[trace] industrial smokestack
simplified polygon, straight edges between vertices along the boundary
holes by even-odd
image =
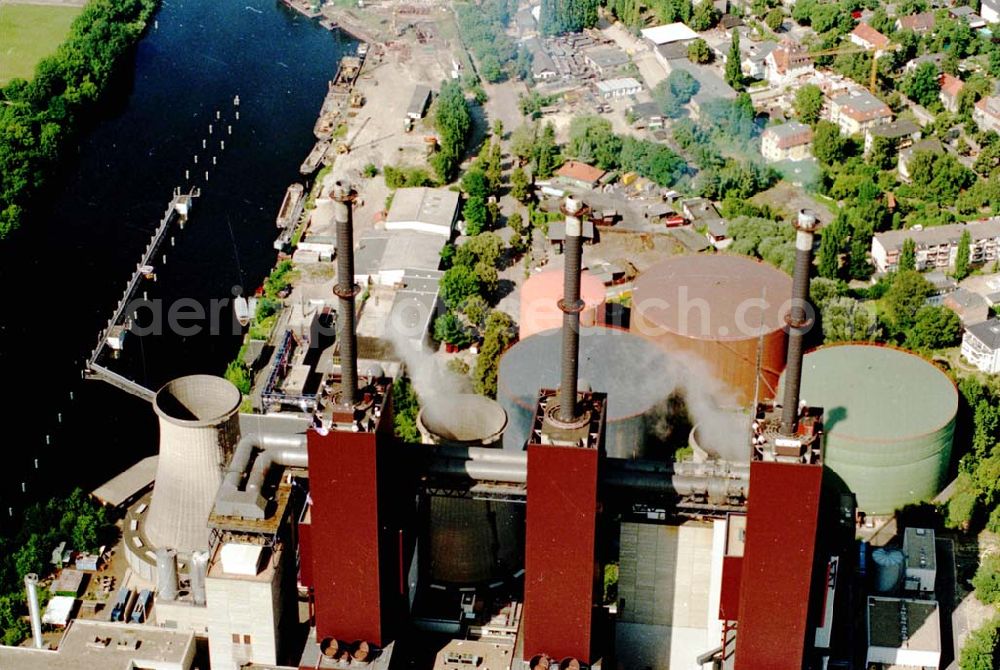
[[[567,197],[561,211],[565,216],[564,279],[563,297],[558,304],[563,313],[561,381],[559,392],[559,420],[568,423],[573,422],[577,417],[576,413],[578,382],[579,334],[580,313],[585,305],[580,298],[582,243],[581,217],[584,210],[583,204],[571,197]]]
[[[817,219],[814,211],[803,209],[799,211],[796,223],[796,258],[793,279],[792,302],[788,317],[789,335],[781,419],[781,434],[786,435],[794,435],[798,427],[799,408],[804,336],[812,322],[805,309],[809,298],[810,275],[814,235],[817,225]]]
[[[177,554],[175,550],[168,548],[162,547],[157,549],[156,553],[157,569],[157,588],[160,599],[167,601],[171,601],[176,599],[178,594],[178,583]]]
[[[224,378],[208,375],[191,375],[168,382],[155,395],[153,406],[159,421],[160,438],[159,455],[154,487],[143,529],[153,547],[171,547],[182,553],[209,547],[209,531],[206,523],[222,480],[225,463],[236,444],[239,436],[238,412],[242,397],[238,389]]]
[[[346,181],[338,180],[333,185],[332,197],[336,204],[335,215],[337,226],[337,283],[333,290],[339,301],[339,328],[341,368],[341,404],[353,407],[357,400],[358,384],[356,335],[355,326],[355,299],[358,289],[354,282],[353,225],[353,204],[357,194]]]
[[[29,573],[24,577],[24,581],[29,610],[30,624],[32,635],[33,646],[37,649],[42,649],[43,645],[41,623],[41,615],[38,594],[38,583],[39,579],[36,573]]]

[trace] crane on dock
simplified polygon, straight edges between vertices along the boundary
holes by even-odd
[[[372,118],[370,116],[365,118],[361,125],[350,138],[337,145],[336,150],[337,154],[346,154],[350,152],[354,143]]]

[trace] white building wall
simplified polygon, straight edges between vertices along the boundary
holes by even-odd
[[[993,351],[986,347],[975,337],[967,331],[963,335],[961,347],[961,355],[970,363],[974,365],[980,370],[989,374],[995,374],[1000,373],[1000,351]]]

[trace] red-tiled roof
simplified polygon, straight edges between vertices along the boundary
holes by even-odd
[[[851,33],[869,44],[877,50],[882,50],[889,46],[889,39],[884,35],[866,23],[859,23]]]
[[[964,86],[964,82],[956,77],[946,73],[942,73],[940,80],[940,84],[942,93],[951,98],[957,98]]]
[[[605,171],[578,161],[568,161],[557,171],[557,175],[564,178],[590,183],[598,181],[605,173]]]

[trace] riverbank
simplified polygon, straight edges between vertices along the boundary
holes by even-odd
[[[56,53],[41,60],[30,83],[16,78],[3,89],[3,97],[9,103],[0,108],[0,128],[20,127],[23,133],[0,132],[0,173],[2,180],[0,191],[0,240],[21,225],[58,163],[78,140],[79,120],[99,104],[122,60],[142,37],[159,5],[159,0],[125,0],[121,2],[93,0],[72,23],[68,37]]]

